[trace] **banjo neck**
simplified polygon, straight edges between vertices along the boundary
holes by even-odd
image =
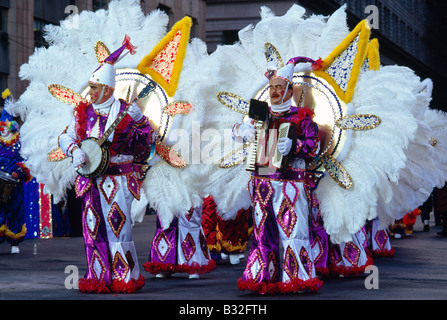
[[[111,125],[98,140],[98,142],[99,146],[103,146],[105,142],[106,142],[108,138],[113,132],[119,124],[127,114],[130,104],[128,104],[124,110],[119,114],[115,120]]]
[[[125,116],[131,103],[128,103],[125,109],[118,115],[116,119],[112,124],[104,133],[101,138],[99,138],[98,142],[99,146],[103,146],[103,145],[107,140],[108,138]],[[149,80],[149,82],[146,86],[138,95],[132,102],[132,103],[147,96],[156,88],[156,84],[153,80]],[[129,87],[129,93],[130,91],[130,85]]]

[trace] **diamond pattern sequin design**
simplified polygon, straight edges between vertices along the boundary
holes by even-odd
[[[185,258],[189,263],[189,261],[195,253],[196,249],[194,240],[190,233],[189,232],[181,244],[182,250]]]
[[[127,277],[126,276],[129,271],[129,267],[126,262],[125,260],[119,252],[116,252],[114,258],[112,266],[113,266],[113,273],[116,279],[123,280]]]
[[[192,207],[185,215],[185,216],[188,222],[189,221],[190,221],[192,216],[194,212],[194,208]]]
[[[88,232],[92,239],[96,240],[98,230],[100,222],[100,218],[99,214],[95,211],[89,200],[86,206],[85,210],[84,211],[84,220],[87,227]]]
[[[319,261],[321,258],[322,260],[323,253],[324,255],[323,245],[321,241],[320,237],[317,236],[311,245],[312,250],[314,257],[314,261]]]
[[[304,247],[301,247],[299,257],[300,255],[300,260],[306,272],[309,277],[312,277],[313,262],[312,262],[307,251]]]
[[[103,262],[97,250],[94,250],[90,264],[89,268],[92,272],[92,273],[96,280],[102,280],[104,276],[106,270]]]
[[[134,269],[135,265],[135,263],[133,259],[132,254],[130,251],[127,251],[125,255],[128,265],[131,271]]]
[[[104,197],[106,201],[109,205],[111,204],[116,194],[118,187],[118,185],[116,181],[113,176],[107,176],[102,179],[101,180],[99,184],[99,188]]]
[[[262,260],[259,250],[257,250],[252,252],[252,256],[250,257],[249,262],[246,269],[249,273],[250,280],[251,279],[255,279],[253,280],[258,281],[261,275],[261,271],[265,266]]]
[[[126,219],[125,215],[119,207],[117,203],[114,203],[112,206],[107,218],[108,222],[111,227],[112,231],[115,235],[117,237],[118,237],[126,221]]]
[[[343,257],[346,258],[351,265],[357,265],[360,258],[360,249],[352,242],[347,242],[343,251]]]
[[[378,230],[374,238],[378,246],[379,246],[380,250],[383,250],[388,240],[388,236],[386,231],[382,230]]]
[[[158,257],[160,261],[164,261],[167,257],[169,253],[172,248],[171,244],[166,235],[164,232],[160,232],[157,237],[155,242],[156,250]]]
[[[210,259],[209,250],[208,248],[206,239],[203,233],[200,233],[199,238],[200,243],[200,247],[202,251],[202,252],[206,259]]]
[[[268,268],[268,272],[271,280],[274,280],[276,277],[278,273],[277,260],[276,262],[275,256],[273,252],[270,252],[269,257]]]
[[[285,256],[284,259],[284,270],[289,277],[290,279],[294,279],[298,277],[299,264],[295,255],[292,248],[289,245],[286,250]]]
[[[277,221],[283,231],[287,237],[291,237],[290,236],[294,229],[296,224],[297,218],[295,211],[293,207],[287,199],[288,198],[285,198],[282,203],[280,207],[280,209],[277,216]]]
[[[267,213],[266,206],[268,206],[270,200],[273,193],[273,188],[268,180],[261,180],[257,185],[255,191],[255,200],[256,204],[254,214],[254,219],[256,230],[262,229],[264,223],[267,217]]]

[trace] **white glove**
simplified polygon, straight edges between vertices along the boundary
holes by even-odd
[[[143,116],[143,114],[140,108],[134,103],[132,103],[129,107],[127,113],[137,122],[141,120]]]
[[[253,125],[249,124],[241,124],[238,129],[237,131],[237,135],[242,138],[244,142],[250,142],[250,143],[254,141],[256,133],[256,131]]]
[[[85,154],[80,148],[76,148],[72,153],[73,159],[73,164],[74,168],[82,167],[86,160],[85,155]]]
[[[278,147],[278,151],[284,156],[288,155],[292,147],[292,140],[289,138],[285,137],[280,139],[279,138]]]

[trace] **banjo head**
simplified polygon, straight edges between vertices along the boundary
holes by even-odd
[[[82,141],[80,145],[81,150],[85,153],[86,161],[83,167],[79,168],[76,172],[83,177],[90,178],[94,177],[101,174],[106,168],[108,164],[109,160],[109,152],[107,148],[99,146],[97,138],[90,137]]]

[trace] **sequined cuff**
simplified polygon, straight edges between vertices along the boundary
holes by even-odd
[[[298,140],[297,138],[296,143],[295,155],[299,153],[302,149],[303,148],[303,144],[301,140],[299,138]]]
[[[75,147],[78,147],[78,144],[76,142],[72,142],[74,143],[71,143],[67,149],[67,154],[68,156],[72,156],[72,153]]]

